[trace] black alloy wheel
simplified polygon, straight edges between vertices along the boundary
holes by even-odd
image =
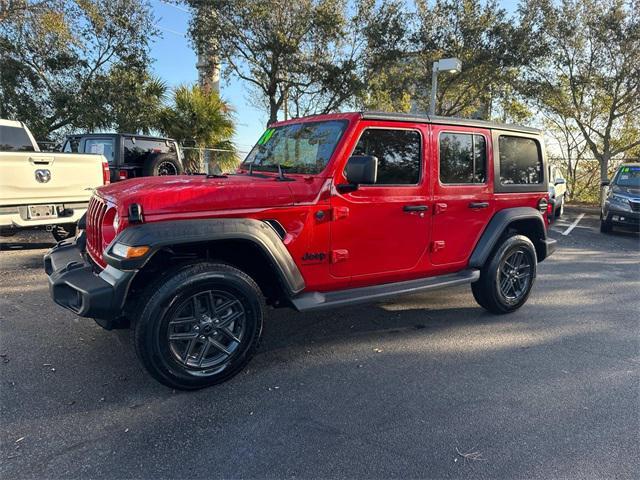
[[[213,368],[224,366],[241,344],[246,328],[246,315],[241,302],[238,297],[229,292],[217,290],[210,290],[199,292],[186,299],[176,308],[172,318],[168,321],[167,337],[171,353],[176,360],[186,368],[206,371]]]
[[[532,279],[533,271],[532,267],[533,261],[528,251],[522,248],[517,248],[504,257],[500,263],[500,267],[498,271],[498,283],[501,295],[506,303],[515,304],[519,302],[528,291]]]
[[[261,291],[253,279],[233,266],[220,263],[201,262],[176,267],[147,288],[139,303],[139,308],[133,319],[134,343],[138,357],[146,369],[155,379],[172,388],[188,390],[198,389],[226,381],[241,371],[255,353],[261,336],[263,321],[262,315],[263,303]]]
[[[537,266],[537,257],[535,247],[529,238],[523,235],[503,236],[481,269],[479,280],[471,285],[473,295],[478,304],[490,312],[498,314],[508,313],[516,310],[526,303],[535,281]]]

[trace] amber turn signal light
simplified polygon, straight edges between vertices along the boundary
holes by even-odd
[[[119,257],[129,259],[134,258],[138,258],[143,256],[150,250],[150,246],[130,246],[119,243],[117,243],[112,247],[112,252]]]

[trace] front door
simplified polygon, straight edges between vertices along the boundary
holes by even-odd
[[[491,135],[489,130],[476,128],[432,125],[433,158],[437,159],[435,173],[438,177],[434,183],[434,207],[432,229],[431,261],[434,265],[441,266],[461,267],[467,262],[478,239],[495,211],[492,192],[493,176],[492,162]]]
[[[398,273],[418,268],[429,244],[430,223],[427,170],[424,164],[424,155],[426,144],[426,128],[418,124],[410,124],[375,122],[362,122],[354,137],[358,139],[350,155],[373,155],[379,159],[377,181],[374,185],[360,185],[357,190],[346,193],[335,192],[331,200],[332,211],[331,234],[331,274],[336,277],[350,277],[363,279],[365,284],[367,275],[374,281],[392,281]],[[335,184],[349,183],[342,172],[335,175]]]

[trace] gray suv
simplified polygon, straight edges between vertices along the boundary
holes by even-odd
[[[601,223],[600,231],[606,233],[611,231],[614,226],[627,229],[640,230],[640,163],[627,163],[620,166],[611,182],[607,181],[601,183],[604,189],[600,215]]]

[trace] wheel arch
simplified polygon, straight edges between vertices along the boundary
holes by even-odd
[[[526,236],[531,240],[535,248],[538,262],[543,261],[553,250],[556,241],[547,239],[547,232],[544,218],[539,211],[531,207],[517,207],[502,210],[496,213],[488,224],[476,245],[469,261],[469,266],[473,268],[481,268],[485,263],[499,243],[500,239],[506,234],[510,235],[519,234]]]
[[[276,303],[281,300],[291,297],[303,290],[305,286],[304,280],[297,266],[275,230],[268,223],[252,219],[211,219],[207,220],[184,220],[143,224],[130,227],[120,233],[104,253],[106,263],[121,270],[135,270],[136,274],[131,286],[132,293],[145,285],[150,278],[157,279],[169,266],[182,263],[194,263],[201,260],[209,261],[214,260],[232,265],[250,275],[258,284],[266,297]],[[145,256],[135,260],[124,260],[113,254],[112,247],[116,242],[131,246],[149,246],[150,250]]]

